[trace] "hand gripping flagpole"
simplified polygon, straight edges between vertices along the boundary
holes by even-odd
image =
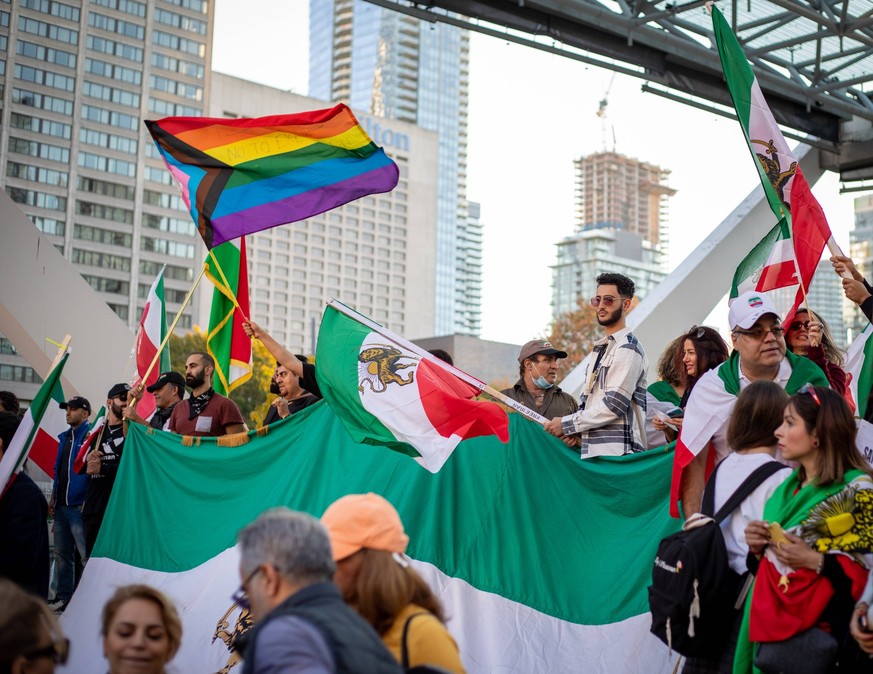
[[[208,253],[220,277],[222,282],[228,293],[224,293],[232,302],[242,317],[244,322],[248,322],[249,318],[244,313],[239,303],[235,293],[231,287],[218,261],[211,248],[209,248]]]
[[[203,265],[198,275],[180,307],[174,319],[156,352],[151,362],[141,380],[141,385],[144,386],[160,358],[161,353],[166,346],[174,330],[184,311],[191,299],[195,290],[203,276],[207,265]],[[132,406],[135,410],[138,399],[134,399]]]
[[[334,309],[367,327],[422,358],[440,367],[447,372],[468,384],[489,395],[535,422],[543,425],[550,420],[463,371],[445,362],[397,334],[354,310],[333,298],[326,303]]]

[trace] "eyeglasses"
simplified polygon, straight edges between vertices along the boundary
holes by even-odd
[[[750,330],[734,329],[732,333],[744,335],[755,341],[760,341],[764,339],[768,333],[772,333],[775,338],[778,338],[783,336],[785,332],[785,328],[781,326],[773,326],[772,328],[766,329],[759,326]]]
[[[802,329],[808,330],[810,325],[810,321],[808,320],[806,321],[793,321],[790,325],[790,330],[795,331]]]
[[[694,325],[687,331],[686,335],[688,338],[693,337],[697,339],[702,339],[706,333],[705,328]]]
[[[812,384],[807,383],[797,390],[798,394],[807,394],[811,396],[817,406],[821,407],[821,401]]]
[[[57,664],[66,664],[69,652],[69,639],[65,638],[61,638],[56,640],[52,643],[42,648],[34,650],[24,654],[23,657],[29,661],[44,657],[49,657]]]
[[[236,591],[231,595],[231,599],[243,610],[251,610],[251,605],[250,600],[247,592],[245,588],[252,580],[258,572],[262,570],[262,566],[258,566],[242,583]]]
[[[621,297],[605,296],[602,297],[598,296],[595,297],[591,297],[589,301],[592,307],[596,308],[603,304],[603,306],[608,308],[613,306],[617,302],[621,302],[626,299]]]

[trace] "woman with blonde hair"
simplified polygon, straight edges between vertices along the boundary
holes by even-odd
[[[397,511],[386,499],[374,493],[349,495],[339,499],[327,509],[321,519],[328,531],[337,568],[334,579],[348,604],[373,626],[386,646],[405,669],[417,666],[434,666],[458,674],[464,673],[456,643],[445,627],[445,616],[441,604],[428,585],[412,567],[405,553],[409,541]]]
[[[175,655],[180,647],[182,631],[181,621],[174,605],[163,593],[147,585],[137,584],[119,587],[104,607],[102,617],[102,630],[104,653],[109,663],[109,674],[164,674],[166,665]]]
[[[55,617],[49,610],[44,601],[25,591],[8,579],[0,579],[0,674],[50,674],[55,671],[55,664],[66,664],[70,643],[63,635]]]

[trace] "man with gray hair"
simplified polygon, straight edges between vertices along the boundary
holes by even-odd
[[[370,625],[346,605],[337,587],[331,582],[335,569],[329,537],[323,525],[310,515],[285,508],[274,508],[263,513],[239,533],[241,587],[233,597],[243,609],[250,608],[257,622],[242,648],[244,660],[243,674],[264,674],[278,672],[309,674],[376,673],[399,674],[402,670]]]

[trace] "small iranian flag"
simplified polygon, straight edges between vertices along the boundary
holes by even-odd
[[[0,461],[0,483],[4,490],[12,475],[20,471],[29,455],[44,473],[52,478],[58,447],[58,435],[67,428],[65,412],[58,406],[65,400],[60,377],[69,355],[65,353],[62,358],[49,374],[29,407],[25,413],[15,434]]]
[[[799,165],[788,146],[766,102],[751,68],[738,42],[721,12],[712,6],[713,28],[726,82],[748,145],[756,164],[767,200],[778,221],[776,225],[741,263],[733,280],[731,298],[749,290],[767,292],[789,287],[788,300],[780,302],[778,294],[772,298],[785,316],[799,305],[810,284],[823,250],[831,235],[823,210],[813,195]]]
[[[106,419],[106,411],[105,406],[100,408],[85,440],[82,444],[76,457],[73,464],[74,471],[81,474],[85,466],[85,459],[90,451],[94,448],[99,439],[105,425]]]
[[[868,324],[865,329],[856,337],[848,348],[845,369],[849,377],[849,390],[856,407],[858,417],[863,418],[866,413],[870,395],[873,388],[873,340],[871,336],[873,332],[873,324]]]
[[[320,389],[355,441],[387,446],[413,457],[430,472],[437,472],[463,439],[495,434],[503,442],[508,442],[508,420],[505,411],[495,403],[470,400],[479,394],[479,389],[455,376],[439,362],[401,338],[387,335],[368,319],[337,303],[331,303],[325,310],[318,339],[316,363]],[[362,323],[351,315],[361,316]]]
[[[150,289],[140,322],[135,344],[137,376],[136,383],[141,383],[167,333],[166,307],[163,275],[166,264],[155,279]],[[154,384],[162,373],[171,369],[169,348],[165,348],[161,353],[159,361],[149,374],[146,386]],[[147,419],[152,415],[156,407],[154,395],[143,390],[142,397],[137,405],[137,414]]]
[[[242,327],[243,315],[249,316],[248,274],[245,239],[242,237],[222,244],[212,249],[206,260],[206,275],[214,285],[212,304],[206,340],[207,350],[215,361],[214,390],[220,394],[227,395],[250,379],[252,374],[252,354],[251,339],[247,337]],[[240,306],[240,311],[236,310],[234,297]]]

